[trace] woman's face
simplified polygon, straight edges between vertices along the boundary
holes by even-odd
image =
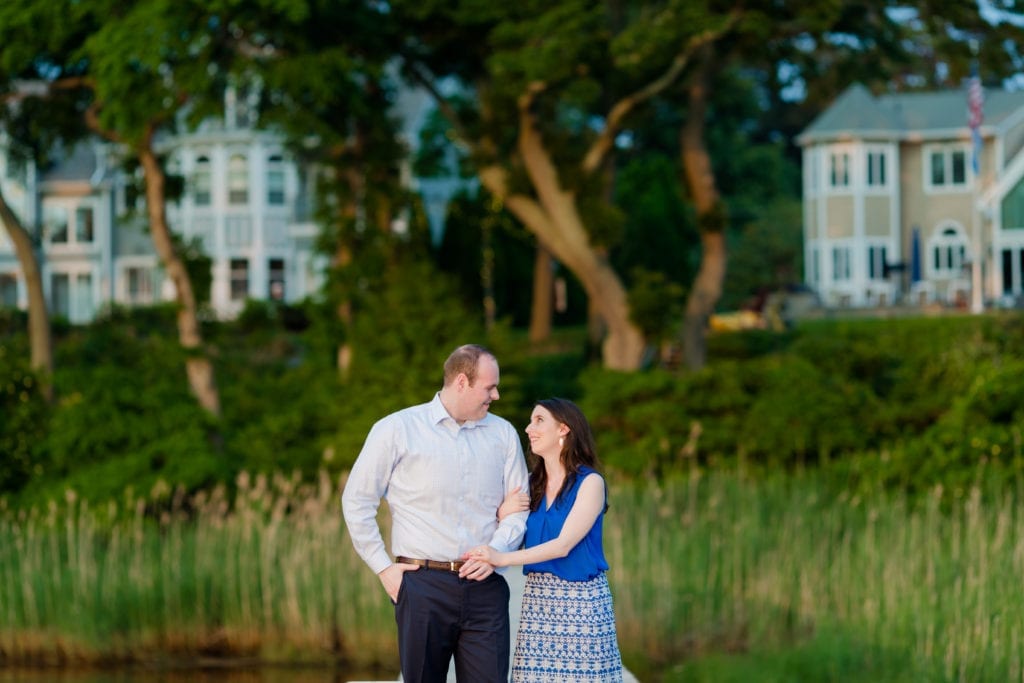
[[[547,409],[541,406],[536,406],[533,410],[529,424],[525,430],[530,442],[531,451],[538,455],[558,455],[562,449],[558,439],[568,432],[568,428],[556,420]]]

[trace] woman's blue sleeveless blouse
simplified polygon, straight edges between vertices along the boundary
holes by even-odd
[[[602,532],[604,512],[602,511],[585,537],[566,556],[524,566],[524,573],[535,572],[548,572],[568,581],[587,581],[610,568],[603,553]],[[528,519],[524,547],[530,548],[558,537],[569,513],[575,503],[580,486],[584,478],[596,470],[582,466],[572,487],[548,509],[546,495],[542,500],[537,510],[530,512]]]

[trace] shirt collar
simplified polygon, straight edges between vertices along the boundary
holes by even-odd
[[[486,423],[490,417],[490,413],[486,414],[481,420],[467,420],[461,425],[451,416],[443,404],[440,398],[440,392],[437,392],[432,400],[428,405],[429,414],[431,423],[435,425],[440,424],[448,420],[453,427],[458,428],[474,428],[482,425]]]

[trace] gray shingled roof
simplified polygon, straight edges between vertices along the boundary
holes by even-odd
[[[55,163],[42,174],[42,181],[88,181],[96,171],[97,161],[92,145],[85,143],[80,143],[70,150],[63,150],[56,155]]]
[[[919,133],[967,127],[967,101],[966,88],[957,90],[887,94],[875,98],[863,85],[856,83],[848,88],[798,136],[798,141],[871,133],[900,138],[911,132]],[[1009,92],[1004,90],[985,88],[983,109],[984,117],[983,127],[996,127],[1006,118],[1024,107],[1024,92]]]

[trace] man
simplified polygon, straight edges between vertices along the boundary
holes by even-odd
[[[378,577],[395,606],[402,677],[405,683],[446,681],[449,661],[454,654],[457,680],[478,683],[506,683],[509,669],[509,586],[490,564],[480,560],[458,561],[463,554],[482,543],[506,552],[518,548],[524,535],[527,512],[509,515],[499,522],[495,515],[505,495],[517,487],[528,491],[526,468],[519,436],[509,422],[488,412],[492,402],[498,400],[499,366],[493,354],[478,345],[464,345],[454,350],[444,364],[444,385],[431,402],[407,408],[385,417],[373,426],[353,467],[342,496],[344,517],[356,550]],[[392,519],[393,562],[386,550],[375,516],[382,496],[387,499]]]

